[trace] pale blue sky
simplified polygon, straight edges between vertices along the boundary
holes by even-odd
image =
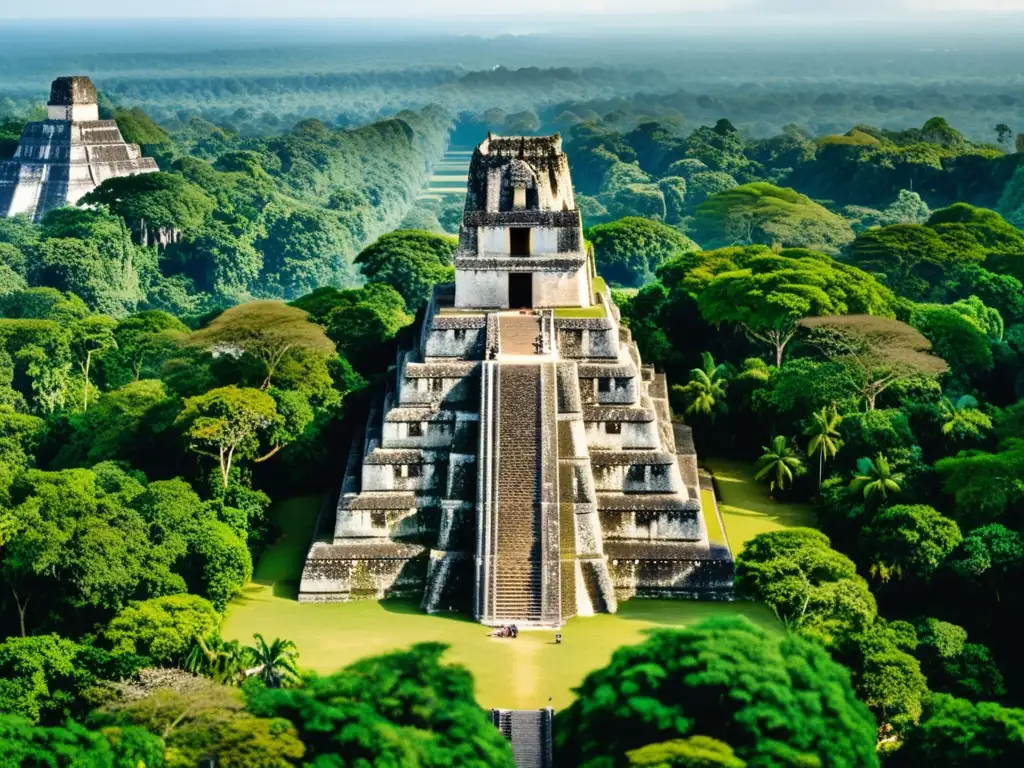
[[[732,14],[780,16],[796,19],[814,17],[821,21],[899,15],[933,22],[937,17],[967,13],[1024,13],[1024,0],[814,0],[521,0],[487,3],[480,0],[386,0],[380,3],[361,0],[172,0],[92,0],[84,6],[81,0],[52,0],[38,4],[6,0],[0,0],[0,18],[73,18],[82,16],[85,9],[89,18],[112,17],[140,18],[191,17],[247,18],[260,17],[315,18],[395,18],[436,17],[440,15],[513,17],[520,18],[566,15],[670,14],[694,20],[728,19]]]

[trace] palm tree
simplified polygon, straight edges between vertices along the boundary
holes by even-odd
[[[942,420],[941,430],[943,435],[954,440],[959,440],[972,438],[979,439],[984,438],[986,432],[992,428],[992,422],[989,416],[979,410],[977,400],[969,395],[962,395],[954,401],[949,397],[943,397],[939,404],[939,409]]]
[[[685,410],[686,415],[699,414],[709,416],[713,422],[717,413],[727,413],[726,392],[729,381],[730,367],[726,363],[716,364],[710,352],[704,351],[702,355],[703,367],[691,369],[690,379],[686,387],[676,387],[690,401]]]
[[[863,457],[857,461],[857,474],[850,483],[850,488],[855,491],[861,491],[865,499],[879,499],[885,501],[890,493],[899,493],[904,477],[902,473],[893,472],[889,462],[883,454],[879,453],[874,459]]]
[[[791,485],[795,478],[806,473],[806,467],[796,451],[789,446],[785,437],[780,435],[773,438],[770,446],[763,446],[764,452],[757,462],[756,467],[755,480],[769,479],[770,493],[774,499],[775,490],[785,490],[787,483]]]
[[[292,641],[275,638],[269,645],[260,634],[256,632],[253,636],[257,643],[245,649],[254,663],[253,667],[245,671],[246,677],[257,676],[269,687],[278,688],[285,684],[298,682],[299,677],[295,662],[298,656],[296,646]]]
[[[222,684],[238,684],[244,680],[247,653],[237,640],[228,642],[216,634],[206,638],[198,637],[184,660],[183,668],[190,673],[209,677]]]
[[[804,434],[810,438],[807,448],[807,454],[812,457],[817,453],[819,460],[819,489],[822,483],[824,462],[834,458],[843,444],[839,437],[838,429],[843,419],[837,410],[834,404],[812,414],[812,419]]]

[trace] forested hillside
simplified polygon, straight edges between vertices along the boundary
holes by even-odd
[[[145,307],[190,316],[253,297],[295,297],[323,285],[347,286],[359,282],[352,260],[361,248],[402,221],[447,143],[451,120],[441,108],[429,107],[349,130],[334,130],[315,120],[304,120],[282,135],[250,139],[197,119],[180,132],[168,133],[140,110],[109,109],[128,141],[139,143],[161,163],[161,173],[109,180],[84,200],[98,209],[54,212],[38,225],[19,219],[0,221],[0,242],[6,243],[8,280],[14,285],[47,286],[76,292],[91,309],[119,316]],[[17,133],[21,120],[6,123],[11,136]]]

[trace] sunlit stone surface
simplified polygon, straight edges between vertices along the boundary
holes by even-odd
[[[615,611],[618,600],[639,596],[730,598],[734,565],[727,543],[709,541],[702,500],[702,484],[689,427],[671,422],[666,378],[643,363],[586,250],[566,159],[558,137],[489,137],[474,152],[458,249],[455,254],[456,284],[436,286],[415,347],[400,354],[392,383],[379,395],[362,432],[353,443],[336,512],[311,547],[300,586],[300,601],[329,601],[416,595],[425,611],[466,610],[488,625],[559,626],[572,616]]]
[[[158,171],[154,159],[143,157],[138,145],[126,144],[114,120],[99,120],[96,90],[88,76],[59,77],[52,83],[46,121],[27,124],[12,160],[0,161],[0,215],[11,216],[25,214],[38,221],[49,210],[66,205],[72,205],[108,178]]]

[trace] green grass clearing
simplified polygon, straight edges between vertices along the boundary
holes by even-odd
[[[588,307],[571,307],[555,308],[555,316],[559,318],[602,318],[606,317],[606,309],[603,303],[599,303]]]
[[[615,648],[639,642],[653,629],[686,626],[715,615],[740,614],[769,629],[780,626],[770,610],[760,604],[661,600],[633,600],[620,605],[618,614],[571,619],[563,629],[564,644],[555,646],[551,631],[524,632],[514,641],[490,637],[486,628],[464,616],[423,614],[415,601],[365,601],[336,604],[300,604],[294,599],[310,535],[323,497],[309,496],[292,499],[275,506],[271,513],[284,527],[284,535],[261,559],[243,595],[229,606],[222,631],[226,638],[250,642],[254,632],[293,640],[300,651],[300,667],[326,674],[366,656],[403,648],[417,642],[442,642],[451,646],[447,660],[465,665],[474,675],[478,700],[484,707],[537,708],[551,704],[558,709],[567,706],[573,698],[571,690],[591,671],[606,664]]]
[[[254,568],[252,583],[259,586],[274,587],[277,593],[293,598],[297,593],[299,580],[318,514],[324,499],[320,494],[292,498],[275,505],[270,514],[282,529],[282,535],[262,556]]]
[[[702,509],[708,534],[709,542],[714,545],[728,547],[728,543],[719,516],[715,511],[715,498],[712,490],[700,490],[701,497]]]
[[[816,527],[816,521],[811,505],[776,501],[769,498],[767,486],[756,482],[753,477],[753,465],[730,459],[708,458],[701,463],[714,474],[720,494],[719,505],[734,556],[740,552],[747,541],[761,533],[795,527]]]
[[[300,651],[300,667],[327,674],[363,657],[407,647],[417,642],[444,642],[451,647],[445,659],[466,666],[474,676],[478,701],[483,707],[540,708],[547,705],[549,696],[554,707],[563,708],[573,701],[571,690],[591,671],[605,665],[617,647],[642,641],[648,632],[658,628],[687,626],[714,615],[741,614],[766,627],[779,626],[770,609],[755,603],[696,602],[664,600],[633,600],[620,605],[618,614],[571,619],[562,630],[564,643],[555,646],[552,631],[523,632],[515,641],[490,637],[488,629],[464,616],[422,614],[416,601],[364,601],[336,604],[301,604],[290,598],[274,594],[274,588],[253,583],[229,609],[222,634],[227,638],[250,642],[254,632],[293,640]]]

